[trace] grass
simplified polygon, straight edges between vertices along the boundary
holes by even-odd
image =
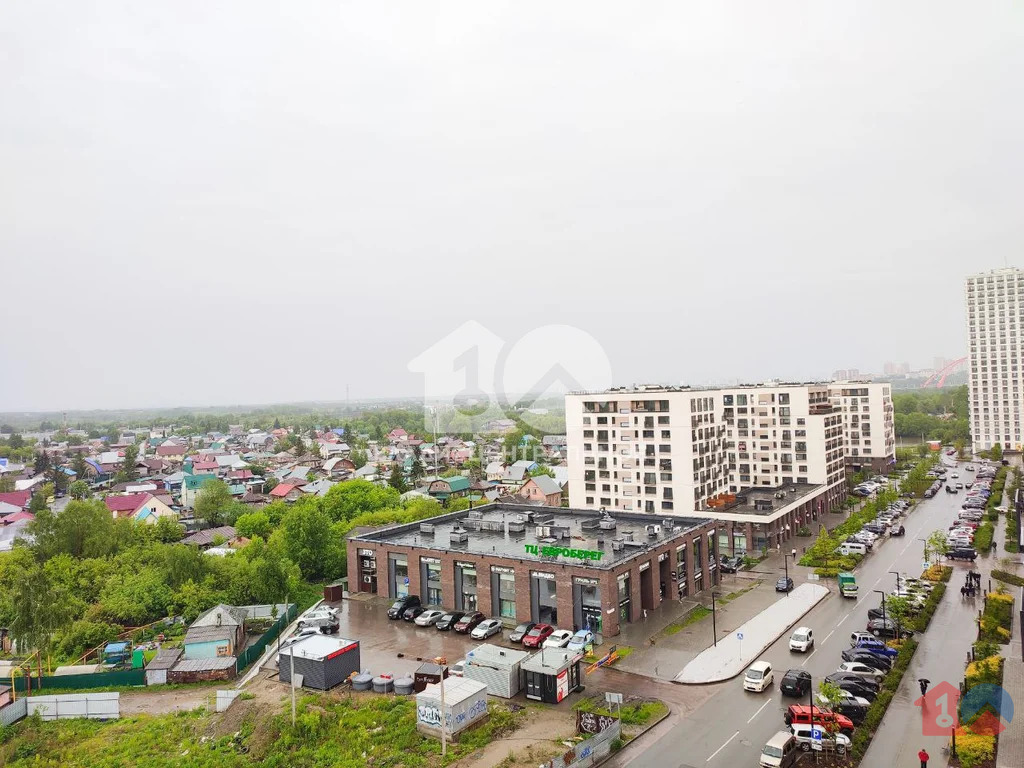
[[[270,714],[256,735],[251,721],[243,722],[239,736],[210,737],[217,718],[202,709],[157,716],[138,716],[105,723],[87,720],[42,721],[38,718],[29,718],[0,732],[0,764],[10,768],[112,768],[116,766],[145,766],[149,768],[251,768],[311,768],[328,765],[337,768],[362,768],[367,765],[425,768],[452,763],[519,727],[526,709],[512,710],[502,703],[489,704],[489,717],[463,733],[459,742],[450,746],[446,761],[441,761],[439,741],[417,733],[415,699],[372,694],[337,697],[319,694],[302,696],[295,728],[284,708]]]
[[[993,570],[991,575],[996,580],[1007,584],[1019,587],[1024,586],[1024,577],[1018,576],[1002,570]]]
[[[669,636],[676,634],[688,626],[693,624],[703,619],[711,614],[711,610],[702,606],[697,606],[687,614],[685,618],[680,621],[674,622],[670,624],[662,631],[662,635]]]
[[[606,706],[603,701],[599,701],[593,698],[586,698],[574,706],[575,710],[607,716],[619,715],[623,726],[641,726],[660,719],[668,712],[668,706],[659,700],[646,700],[631,702],[615,708]]]
[[[989,552],[993,543],[994,531],[994,525],[990,522],[985,522],[976,529],[974,539],[974,547],[980,553],[985,553]]]
[[[720,604],[726,604],[733,600],[757,587],[760,583],[760,581],[756,581],[752,584],[742,589],[729,593],[722,597],[717,598],[717,602]]]

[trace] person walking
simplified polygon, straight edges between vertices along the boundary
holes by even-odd
[[[918,757],[920,761],[920,768],[928,768],[928,761],[930,756],[923,747],[918,753]]]

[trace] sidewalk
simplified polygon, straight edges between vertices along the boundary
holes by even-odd
[[[967,655],[977,636],[975,619],[984,602],[982,597],[963,599],[959,590],[964,581],[966,572],[972,568],[982,573],[982,587],[987,590],[991,570],[998,567],[998,555],[993,551],[991,555],[979,557],[971,566],[947,561],[955,570],[946,587],[946,594],[927,631],[918,638],[920,645],[863,760],[864,765],[886,765],[895,768],[918,768],[917,751],[923,747],[931,754],[930,766],[947,766],[949,757],[942,753],[949,740],[949,735],[927,736],[923,734],[923,712],[913,703],[921,696],[917,680],[927,678],[932,689],[943,680],[957,687],[963,679]],[[1001,535],[1004,522],[1001,517],[996,536]],[[1020,768],[1024,761],[1005,763]],[[1001,753],[999,766],[1003,765]],[[1012,696],[1015,690],[1008,688]]]
[[[676,682],[687,684],[706,684],[728,680],[742,673],[746,667],[810,610],[830,593],[825,586],[809,582],[798,586],[790,593],[779,598],[712,647],[705,650],[683,668],[675,678]]]
[[[998,751],[996,768],[1020,768],[1024,763],[1024,713],[1017,712],[1012,720],[998,738]],[[1007,657],[1004,663],[1004,673],[1003,688],[1018,702],[1024,700],[1024,661],[1022,661],[1022,640],[1015,631],[1015,637],[1007,647]]]

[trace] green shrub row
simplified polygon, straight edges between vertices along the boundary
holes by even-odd
[[[913,617],[909,623],[911,628],[916,632],[922,632],[927,629],[934,614],[946,591],[946,586],[943,582],[935,585],[921,610],[917,615]],[[951,567],[948,571],[952,572]]]
[[[974,548],[981,553],[987,553],[991,550],[995,531],[993,523],[989,522],[984,522],[975,530],[974,543]]]
[[[1010,489],[1009,500],[1009,510],[1006,522],[1004,547],[1007,553],[1015,553],[1019,551],[1019,535],[1017,518],[1014,509],[1017,492],[1020,487],[1021,479],[1020,471],[1014,470],[1013,478],[1013,482]]]
[[[902,645],[891,670],[884,679],[880,692],[870,707],[861,725],[856,729],[852,742],[852,751],[856,759],[860,760],[866,752],[876,731],[881,723],[886,711],[906,672],[919,645],[914,639],[907,639]]]
[[[993,570],[991,575],[995,579],[1001,582],[1019,587],[1024,587],[1024,578],[1001,570]]]

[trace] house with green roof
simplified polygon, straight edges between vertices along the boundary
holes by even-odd
[[[470,484],[469,478],[462,476],[454,476],[445,478],[437,478],[431,481],[428,486],[428,493],[433,497],[439,500],[444,501],[452,497],[456,497],[465,495],[469,492]]]
[[[208,474],[186,474],[183,478],[181,489],[181,503],[183,507],[188,508],[194,507],[195,499],[202,487],[206,482],[213,481],[217,479],[214,475]]]

